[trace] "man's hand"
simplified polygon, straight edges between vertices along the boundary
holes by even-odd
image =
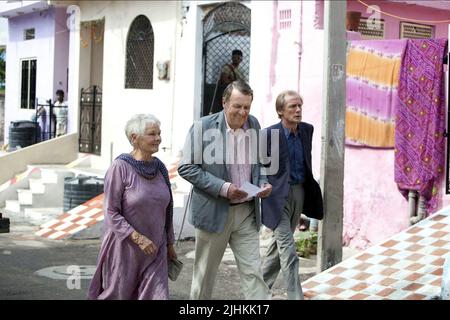
[[[143,252],[147,255],[154,254],[156,254],[158,250],[157,246],[149,239],[143,235],[135,231],[134,230],[130,236],[131,240],[138,245]]]
[[[262,186],[263,190],[256,195],[261,198],[266,198],[270,195],[272,191],[272,187],[271,184],[267,183],[266,183]]]
[[[246,198],[248,194],[244,191],[240,190],[236,185],[232,184],[231,184],[228,189],[227,198],[231,200],[240,200]]]

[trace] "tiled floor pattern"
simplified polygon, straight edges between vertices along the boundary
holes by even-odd
[[[85,203],[72,209],[66,213],[40,226],[40,230],[35,233],[37,235],[49,239],[60,240],[92,226],[104,219],[103,210],[103,204],[104,194],[102,194]]]
[[[302,283],[305,297],[312,300],[344,299],[355,300],[429,300],[439,295],[445,257],[450,251],[450,209],[446,208],[378,245],[371,247],[359,254],[348,259]]]

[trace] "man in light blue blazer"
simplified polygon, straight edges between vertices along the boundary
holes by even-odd
[[[178,169],[179,174],[193,185],[192,198],[189,214],[189,221],[196,228],[195,259],[190,299],[211,299],[217,271],[228,243],[234,253],[241,280],[241,288],[246,299],[271,299],[270,291],[262,276],[259,246],[259,229],[261,225],[260,204],[259,198],[267,197],[271,191],[271,186],[261,171],[263,167],[259,164],[257,147],[260,127],[256,118],[249,115],[253,94],[251,88],[244,81],[234,81],[224,91],[222,100],[224,111],[204,117],[192,126],[188,134],[183,153]],[[241,187],[248,182],[263,188],[256,196],[250,197]]]

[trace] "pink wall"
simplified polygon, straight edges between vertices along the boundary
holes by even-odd
[[[363,2],[369,5],[374,5],[378,6],[380,10],[387,13],[399,17],[392,17],[381,13],[381,17],[385,22],[385,39],[399,39],[399,35],[400,21],[407,21],[400,18],[403,17],[413,19],[428,21],[437,21],[450,20],[450,10],[445,10],[402,3],[394,3],[382,0],[364,0]],[[357,11],[362,12],[362,17],[369,17],[373,12],[366,7],[366,6],[355,0],[347,0],[347,11]],[[435,38],[448,38],[448,23],[442,23],[416,22],[419,23],[435,26]],[[319,28],[323,28],[323,1],[317,1],[318,17],[318,24]]]
[[[390,3],[386,1],[375,1],[363,1],[369,5],[377,5],[381,11],[397,16],[426,21],[433,21],[450,20],[450,11],[431,8],[414,5],[395,3]],[[385,23],[385,39],[398,39],[400,35],[400,22],[406,20],[381,14],[381,19],[384,19]],[[448,23],[442,23],[416,22],[418,23],[435,26],[435,38],[448,38]],[[362,17],[368,17],[372,14],[372,10],[367,13],[367,7],[357,1],[347,1],[347,11],[358,11],[362,12]]]
[[[343,237],[345,245],[358,248],[365,248],[378,243],[392,236],[408,227],[409,223],[408,202],[398,191],[394,179],[394,150],[381,150],[362,148],[345,147],[344,184],[344,223]],[[311,5],[307,0],[303,18],[303,50],[301,68],[300,91],[304,97],[305,105],[303,113],[304,120],[314,125],[315,129],[313,143],[313,171],[316,178],[320,175],[321,138],[323,98],[323,30],[317,28],[323,21],[323,17],[317,16],[310,10],[316,11],[317,7],[323,6],[323,2]],[[410,16],[427,20],[449,19],[449,11],[443,13],[439,10],[414,6],[406,6]],[[398,13],[405,12],[405,6],[398,4],[386,4],[376,1],[380,8],[387,11],[396,8]],[[398,38],[398,28],[393,28],[398,22],[386,19],[388,35],[393,38]],[[445,184],[441,183],[439,208],[450,204],[450,196],[445,195]],[[436,28],[438,36],[447,36],[447,25]],[[348,10],[355,10],[359,4],[355,2],[349,4]],[[355,33],[348,32],[347,39],[355,39]]]

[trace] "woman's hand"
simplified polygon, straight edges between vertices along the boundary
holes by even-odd
[[[156,245],[149,239],[143,235],[135,231],[134,230],[130,236],[131,240],[138,245],[143,252],[148,255],[155,254],[157,253],[158,249]]]
[[[168,260],[173,260],[177,259],[177,255],[173,246],[173,244],[168,244],[167,248]]]

